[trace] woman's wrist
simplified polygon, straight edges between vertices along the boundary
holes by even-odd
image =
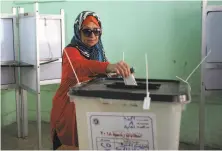
[[[106,73],[113,73],[114,71],[113,72],[114,66],[114,64],[110,64],[110,62],[107,66],[106,71]]]

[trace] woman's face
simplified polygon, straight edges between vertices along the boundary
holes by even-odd
[[[100,27],[95,24],[96,23],[90,22],[86,25],[82,25],[84,26],[82,27],[80,32],[81,36],[81,40],[86,46],[91,47],[97,44],[99,40],[100,34],[101,36],[101,31]]]

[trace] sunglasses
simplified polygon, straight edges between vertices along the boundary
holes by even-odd
[[[83,29],[81,30],[84,36],[89,37],[93,34],[92,33],[96,36],[100,36],[101,34],[101,29],[97,28],[96,28],[92,30],[90,29]]]

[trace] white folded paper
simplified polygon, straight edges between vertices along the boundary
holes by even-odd
[[[137,83],[133,74],[129,75],[127,78],[123,78],[124,80],[125,85],[137,85]]]

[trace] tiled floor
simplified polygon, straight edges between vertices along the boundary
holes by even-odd
[[[16,123],[14,123],[8,126],[1,128],[1,149],[4,150],[32,150],[37,149],[37,129],[36,122],[29,122],[29,137],[26,139],[18,139],[17,136],[17,132]],[[50,128],[49,123],[43,122],[42,123],[42,141],[43,149],[48,150],[49,150],[53,147],[52,146],[50,139]],[[186,144],[184,143],[180,143],[180,150],[198,150],[198,146]],[[208,149],[212,149],[210,148],[205,148]]]
[[[28,127],[29,131],[28,138],[24,139],[18,139],[17,136],[17,127],[16,123],[14,123],[5,127],[1,128],[1,138],[1,149],[6,150],[32,150],[37,149],[37,127],[36,122],[30,122],[29,120],[29,124]],[[48,150],[52,148],[52,145],[50,139],[50,127],[49,123],[43,122],[42,123],[42,141],[43,149]]]

